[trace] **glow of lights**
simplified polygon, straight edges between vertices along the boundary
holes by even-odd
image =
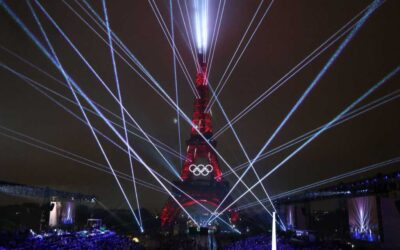
[[[69,202],[67,204],[66,202],[67,209],[67,213],[66,217],[63,222],[65,224],[72,224],[73,222],[72,213],[71,208],[72,204],[73,203]]]
[[[49,225],[50,227],[54,227],[58,226],[58,219],[59,217],[61,204],[58,202],[53,202],[49,203],[52,204],[54,206],[52,210],[50,211],[49,218]]]
[[[376,201],[374,197],[369,196],[365,197],[361,197],[353,198],[349,200],[349,219],[350,229],[352,236],[356,239],[371,241],[377,240],[377,236],[374,231],[377,229],[376,206]]]
[[[208,0],[194,0],[194,15],[195,31],[196,43],[199,54],[200,53],[204,55],[207,49],[208,37]]]

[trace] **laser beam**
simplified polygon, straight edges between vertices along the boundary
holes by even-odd
[[[215,148],[208,140],[209,139],[205,138],[203,134],[194,126],[192,122],[173,100],[169,96],[161,86],[149,75],[149,78],[151,78],[153,82],[157,87],[165,96],[176,109],[178,109],[181,115],[184,119],[187,122],[192,126],[211,148],[211,149],[215,151],[216,153],[225,164],[231,169],[230,165],[226,162],[226,161],[219,153]],[[257,200],[258,198],[252,191],[251,193]],[[131,54],[127,48],[126,50],[128,53]],[[247,188],[247,185],[242,181],[242,182]],[[92,11],[96,16],[96,14],[93,9]],[[240,178],[238,177],[240,176],[236,175],[237,178]],[[150,0],[149,3],[151,3]],[[87,6],[90,7],[90,6],[91,5]],[[121,42],[120,42],[121,44],[123,43]],[[134,59],[133,55],[132,56]]]
[[[0,3],[6,11],[16,22],[29,37],[35,44],[57,68],[65,74],[66,73],[44,47],[19,18],[8,6],[3,0]],[[115,128],[107,119],[99,109],[95,106],[91,100],[80,88],[74,81],[70,76],[66,75],[69,81],[77,91],[81,93],[81,95],[100,116],[103,120],[119,139],[124,142],[124,139]],[[165,190],[170,194],[172,198],[181,208],[188,216],[197,226],[197,223],[182,205],[176,199],[171,193],[168,189],[159,179],[153,172],[151,169],[136,152],[130,146],[129,148],[133,154],[139,161],[150,173]]]
[[[299,72],[304,68],[314,61],[315,59],[329,48],[345,35],[352,30],[356,23],[352,23],[365,12],[368,10],[369,5],[366,7],[350,20],[337,31],[326,40],[318,47],[314,50],[301,61],[282,77],[247,106],[234,117],[231,121],[232,124],[234,124],[244,117],[247,114],[260,104],[286,83]],[[214,140],[220,136],[224,132],[230,127],[226,124],[215,132],[212,138]]]
[[[346,178],[364,173],[380,168],[395,164],[400,162],[400,157],[396,157],[389,160],[373,164],[354,170],[332,177],[322,180],[306,185],[284,192],[271,196],[271,198],[273,201],[299,193],[308,190],[315,188],[335,182],[339,181]],[[251,202],[253,203],[245,204],[237,208],[238,211],[250,208],[259,204],[256,202]],[[263,201],[268,202],[265,198]]]
[[[305,91],[280,124],[270,137],[267,140],[261,149],[250,163],[239,179],[232,188],[236,187],[238,183],[246,174],[250,169],[250,168],[270,144],[280,131],[287,122],[298,108],[327,71],[329,68],[335,61],[344,49],[363,25],[376,8],[378,8],[382,2],[380,0],[376,0],[371,4],[369,9],[359,21],[354,28],[340,45],[327,62]]]
[[[161,86],[154,80],[154,82],[159,90],[161,91],[170,102],[172,104],[177,108],[178,108],[180,113],[187,122],[194,128],[210,147],[210,148],[214,150],[215,152],[226,165],[231,169],[231,167],[215,148],[201,132],[193,125],[191,120],[184,113],[169,96]],[[54,21],[51,21],[75,51],[81,58],[93,73],[100,81],[113,98],[118,102],[116,98],[99,76],[90,65],[87,61],[76,48],[68,38],[62,31]],[[128,113],[127,114],[136,125],[139,129],[140,127],[130,115],[126,110],[124,111]],[[257,199],[259,198],[251,191],[251,194]],[[242,181],[242,182],[248,189],[248,186]],[[46,15],[48,16],[50,20],[52,20],[50,16]],[[239,178],[238,174],[236,177]],[[144,70],[146,69],[141,69]]]
[[[135,220],[142,231],[143,231],[143,228],[135,213],[127,196],[119,180],[105,151],[92,126],[90,121],[80,103],[79,99],[74,91],[72,91],[74,97],[76,101],[79,105],[81,111],[99,147],[101,152],[109,167],[127,204],[132,213]],[[45,40],[50,50],[51,54],[48,54],[50,57],[53,56],[52,58],[57,67],[59,68],[63,75],[66,81],[69,85],[70,89],[74,89],[70,83],[69,77],[66,74],[62,65],[43,27],[32,6],[28,0],[27,2],[29,7],[35,20],[38,25]],[[36,0],[35,0],[36,4],[40,4]]]
[[[58,31],[81,59],[90,70],[100,82],[115,101],[123,107],[124,111],[136,126],[148,140],[163,159],[165,161],[172,171],[174,171],[178,177],[179,178],[181,177],[180,176],[173,165],[165,157],[152,141],[147,135],[147,134],[130,114],[110,89],[108,86],[91,65],[87,60],[77,48],[68,37],[57,24],[54,20],[43,7],[40,3],[36,2],[42,11]]]
[[[355,101],[346,108],[339,114],[321,129],[305,142],[295,150],[288,156],[278,164],[258,181],[227,206],[228,208],[234,204],[238,201],[249,192],[257,186],[260,182],[264,180],[278,169],[295,155],[322,133],[330,126],[338,120],[373,92],[394,76],[400,71],[400,66],[398,66],[393,70],[380,81],[374,85]],[[212,221],[221,214],[226,211],[226,208],[214,216],[210,222]],[[377,5],[373,5],[371,10],[378,6]],[[377,0],[379,1],[374,1],[374,3],[378,3],[381,1]]]
[[[196,98],[200,97],[194,84],[190,77],[190,75],[184,62],[177,47],[172,43],[171,35],[168,30],[168,28],[154,0],[147,0],[150,5],[156,17],[157,21],[158,21],[167,40],[170,46],[175,52],[176,58],[178,62],[178,63],[181,67],[182,71],[187,79],[190,87],[192,90]]]
[[[185,17],[183,13],[182,6],[181,8],[180,0],[178,0],[177,3],[182,21],[184,28],[188,46],[190,51],[197,71],[199,72],[200,68],[196,55],[195,49],[194,46],[195,46],[193,40],[193,34],[190,33],[188,29],[188,25],[187,25]]]
[[[330,127],[327,129],[330,129],[345,122],[376,108],[377,108],[391,101],[395,100],[400,97],[400,89],[398,89],[388,94],[358,108],[352,111],[345,115]],[[309,138],[326,124],[321,125],[321,126],[309,131],[308,132],[274,148],[266,152],[259,157],[258,161],[263,160],[284,150],[305,140]],[[235,171],[238,171],[248,166],[246,162],[234,168]],[[232,172],[228,171],[222,174],[225,176],[230,174]]]
[[[97,170],[108,174],[112,175],[111,171],[110,171],[108,166],[99,163],[89,159],[77,154],[53,145],[28,135],[22,133],[4,126],[0,125],[0,129],[2,129],[12,134],[12,135],[0,132],[1,135],[8,138],[31,146],[36,148],[59,156],[73,161],[83,165]],[[136,178],[138,184],[142,186],[153,190],[162,193],[169,195],[165,191],[157,186],[143,180]],[[116,173],[119,178],[129,181],[131,181],[131,176],[121,171],[115,170]]]
[[[112,60],[113,69],[115,82],[116,83],[118,99],[119,100],[121,116],[123,125],[125,139],[127,144],[130,144],[126,125],[125,114],[122,103],[123,102],[121,93],[117,67],[114,53],[112,37],[110,29],[110,25],[108,17],[108,12],[106,2],[107,1],[103,0],[102,2],[105,19],[105,23],[107,28],[107,32],[109,41],[110,52]],[[127,147],[128,154],[128,158],[131,171],[133,185],[134,187],[134,192],[137,206],[138,214],[142,231],[143,224],[141,216],[139,199],[138,196],[133,165],[133,163],[130,150]]]
[[[253,171],[256,176],[257,179],[260,180],[260,178],[258,174],[253,165],[252,161],[248,155],[240,139],[233,126],[229,123],[229,118],[223,108],[222,105],[219,100],[217,96],[215,99],[224,117],[230,126],[232,132],[242,151],[245,156],[246,160],[249,162],[249,166]],[[215,207],[214,213],[218,210],[230,195],[238,184],[241,182],[242,174],[239,179],[235,184],[228,192],[220,202],[216,208]],[[261,183],[262,188],[264,192],[268,199],[270,198],[268,193],[263,184]],[[267,207],[263,206],[267,213],[272,217],[273,213],[270,212]],[[274,205],[271,200],[272,209],[276,212],[276,209]],[[280,218],[281,225],[284,229],[285,228],[284,224]],[[213,90],[211,86],[209,86],[210,89],[213,93]],[[209,220],[207,220],[206,225],[208,224]]]
[[[261,24],[270,10],[275,0],[271,0],[259,21],[256,26],[245,45],[242,51],[233,66],[230,71],[226,78],[225,76],[237,53],[238,53],[239,49],[244,41],[244,37],[245,38],[261,7],[264,1],[265,0],[261,0],[259,5],[258,5],[257,9],[250,22],[238,45],[235,50],[235,51],[230,60],[219,82],[216,88],[216,94],[211,98],[207,108],[206,107],[206,111],[210,110],[215,101],[215,97],[217,97],[221,92],[233,71],[250,43]]]
[[[115,44],[120,48],[137,67],[137,69],[122,56],[118,51],[114,50],[114,53],[120,57],[127,66],[131,69],[151,88],[169,105],[172,106],[159,90],[154,86],[158,84],[152,76],[147,70],[140,62],[125,45],[111,29],[111,31]],[[93,9],[88,5],[89,10],[96,16],[94,18],[87,9],[83,7],[79,1],[75,1],[77,4],[104,32],[106,32],[104,26],[98,22],[104,23],[103,21]],[[76,11],[74,10],[72,6],[68,4],[65,0],[62,2],[76,15],[77,15],[80,20],[90,29],[105,43],[109,45],[107,41]]]
[[[179,105],[179,101],[178,82],[177,78],[176,61],[176,52],[173,48],[172,50],[173,56],[172,60],[173,62],[173,77],[175,88],[175,101],[178,107]],[[170,24],[171,30],[172,42],[175,48],[175,38],[174,25],[173,4],[173,0],[170,0],[170,20],[171,20]],[[176,118],[178,134],[178,146],[179,154],[182,155],[181,135],[180,118],[179,112],[176,108]]]

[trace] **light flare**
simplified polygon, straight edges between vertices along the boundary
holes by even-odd
[[[194,0],[194,14],[195,32],[196,42],[197,48],[199,53],[205,55],[208,45],[208,0]]]

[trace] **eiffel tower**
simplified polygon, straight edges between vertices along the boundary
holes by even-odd
[[[199,96],[195,98],[192,117],[192,126],[190,137],[187,143],[186,157],[181,170],[181,177],[183,181],[175,181],[174,184],[197,201],[195,201],[176,189],[172,192],[184,208],[188,210],[197,223],[202,226],[210,226],[202,224],[211,216],[210,211],[214,210],[229,191],[229,183],[223,179],[217,155],[204,139],[205,137],[211,145],[215,148],[217,144],[215,140],[210,140],[213,134],[212,123],[212,116],[210,112],[206,112],[206,108],[209,102],[209,90],[207,78],[207,66],[202,55],[198,54],[200,69],[197,74],[195,84]],[[163,227],[168,227],[174,224],[177,220],[182,211],[178,204],[171,198],[169,198],[161,211],[160,218]],[[234,225],[238,218],[238,214],[232,209],[228,209],[227,214],[221,216]],[[229,204],[230,196],[228,198],[225,204]],[[198,202],[209,209],[201,207]],[[198,130],[203,136],[199,135]]]

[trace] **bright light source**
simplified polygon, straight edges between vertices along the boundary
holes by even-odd
[[[272,250],[276,250],[277,249],[276,234],[276,212],[273,212],[272,229],[272,237],[271,248]]]
[[[195,28],[196,42],[197,48],[199,53],[204,54],[207,48],[208,36],[208,0],[194,0],[194,8]]]

